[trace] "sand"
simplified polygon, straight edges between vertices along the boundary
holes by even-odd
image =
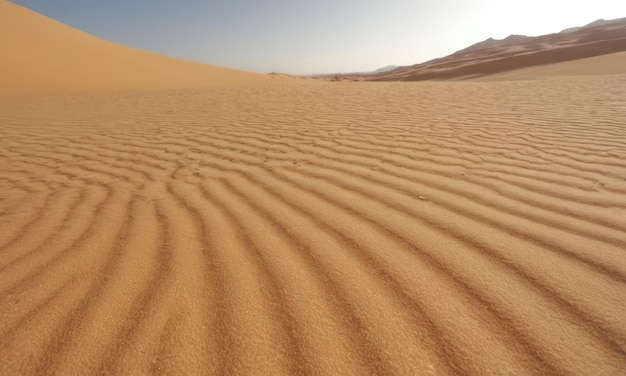
[[[618,375],[626,373],[626,75],[560,77],[518,81],[403,83],[335,82],[283,78],[267,80],[240,71],[225,79],[216,67],[199,67],[224,79],[206,82],[204,89],[183,80],[171,88],[159,88],[174,79],[179,62],[162,82],[142,75],[133,90],[97,83],[82,89],[71,75],[64,81],[13,82],[0,95],[0,375],[178,374],[273,375],[290,374],[367,375],[403,374],[462,375]]]
[[[626,52],[621,52],[610,54],[560,63],[529,67],[507,71],[503,73],[491,74],[483,78],[476,79],[476,80],[487,81],[542,79],[548,77],[569,77],[599,75],[617,75],[626,74]]]
[[[496,76],[503,80],[511,71],[532,71],[536,74],[545,75],[571,75],[624,73],[626,69],[626,18],[608,21],[599,20],[574,31],[549,34],[535,37],[529,37],[521,35],[513,35],[501,40],[488,39],[446,56],[419,64],[403,67],[387,72],[368,76],[367,79],[374,81],[394,81],[461,80],[474,78],[491,79]]]
[[[266,77],[262,75],[191,62],[151,53],[109,42],[87,34],[5,0],[0,0],[0,53],[2,57],[0,64],[0,92],[21,92],[92,91],[136,89],[167,89],[245,84],[267,81]]]

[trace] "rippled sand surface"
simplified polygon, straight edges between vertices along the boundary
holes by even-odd
[[[617,375],[626,371],[626,76],[598,76],[530,81],[477,83],[334,83],[279,79],[267,84],[226,88],[117,93],[0,95],[0,374],[14,374],[434,374],[439,375],[544,374]]]

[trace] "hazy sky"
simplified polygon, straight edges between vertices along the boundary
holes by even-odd
[[[131,46],[195,61],[264,73],[273,71],[296,74],[367,71],[390,65],[410,65],[446,55],[490,37],[501,39],[511,34],[538,35],[555,32],[574,26],[581,26],[600,18],[608,19],[626,17],[626,0],[320,0],[65,0],[11,0],[17,3],[101,38]]]

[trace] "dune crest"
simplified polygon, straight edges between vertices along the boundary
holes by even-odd
[[[567,29],[562,32],[535,37],[512,35],[502,40],[488,39],[446,56],[423,63],[399,68],[391,71],[369,77],[372,81],[412,81],[487,78],[496,75],[505,77],[506,72],[526,70],[530,77],[540,75],[549,76],[554,72],[571,75],[612,74],[626,72],[626,55],[618,53],[626,52],[626,18],[607,21],[600,20],[581,27]],[[575,61],[597,57],[610,54],[616,55],[611,59],[594,59],[593,63],[571,64]],[[530,73],[530,68],[541,68],[551,65],[550,69],[540,69]],[[621,68],[610,62],[619,59]],[[609,63],[605,68],[609,72],[604,72],[602,63]],[[516,76],[522,78],[521,72]]]
[[[262,75],[186,61],[156,54],[105,41],[70,27],[37,13],[7,1],[0,1],[0,47],[2,55],[0,62],[0,92],[20,91],[25,92],[62,90],[77,91],[174,88],[217,86],[263,82],[266,78]]]

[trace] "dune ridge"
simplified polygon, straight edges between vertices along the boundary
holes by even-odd
[[[95,37],[8,1],[0,1],[0,47],[2,54],[0,65],[0,92],[82,91],[171,89],[182,88],[219,86],[262,82],[267,78],[262,75],[186,61],[156,54],[112,43]]]
[[[133,94],[96,94],[3,96],[0,172],[0,374],[81,373],[340,374],[618,374],[626,368],[625,348],[626,234],[621,224],[626,213],[625,137],[620,120],[626,117],[623,106],[615,106],[615,99],[624,97],[625,77],[621,76],[519,82],[407,84],[304,83]]]
[[[626,18],[607,21],[599,20],[584,27],[567,29],[562,32],[534,37],[519,35],[513,35],[501,40],[488,39],[444,57],[378,74],[369,76],[368,79],[374,81],[411,81],[489,78],[495,75],[501,77],[512,72],[517,79],[541,76],[551,77],[550,73],[557,71],[571,75],[612,74],[626,74],[626,60],[623,52],[626,51]],[[603,55],[613,55],[609,58],[604,60]],[[603,71],[606,67],[607,59],[609,64],[607,71]],[[586,63],[579,63],[582,59],[586,59]],[[617,64],[610,63],[617,60]],[[565,68],[559,69],[562,64]]]

